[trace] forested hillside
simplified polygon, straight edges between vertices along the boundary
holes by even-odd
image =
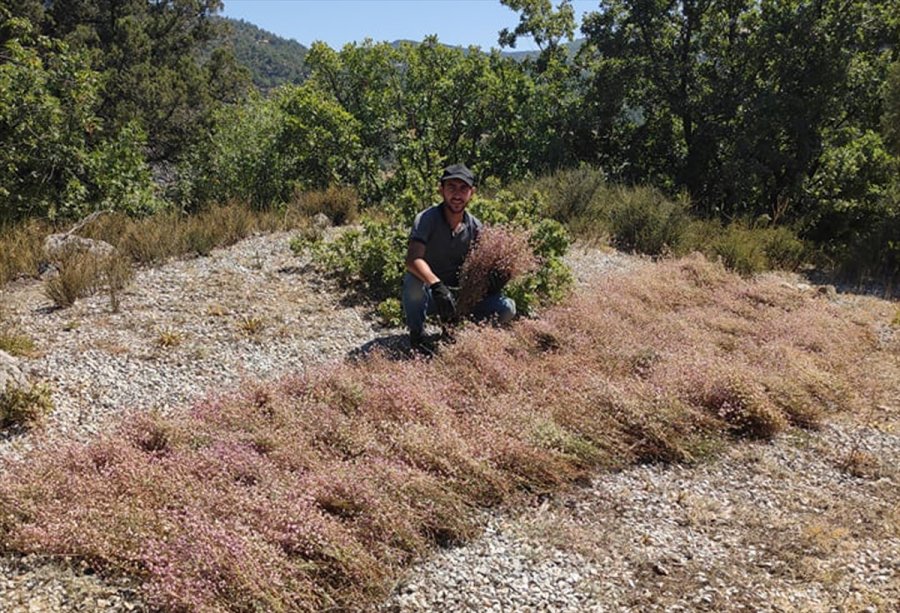
[[[653,252],[676,251],[726,236],[734,239],[717,251],[730,264],[755,259],[754,248],[770,262],[812,263],[857,278],[896,279],[900,265],[900,189],[898,183],[900,80],[897,45],[900,22],[896,2],[819,0],[647,3],[626,0],[605,0],[578,25],[570,5],[542,0],[501,0],[521,14],[518,28],[498,34],[508,51],[522,35],[534,38],[541,52],[520,62],[500,54],[449,49],[433,38],[414,44],[360,43],[337,51],[316,43],[300,65],[293,58],[304,50],[245,24],[231,25],[234,46],[214,44],[224,35],[219,0],[24,0],[0,0],[0,139],[0,210],[4,225],[29,219],[70,220],[100,209],[115,209],[137,216],[164,210],[188,212],[237,198],[259,208],[280,207],[304,192],[342,186],[356,190],[364,207],[388,204],[395,224],[403,226],[409,213],[430,198],[438,168],[460,159],[475,169],[487,194],[516,184],[517,196],[526,197],[526,182],[579,168],[593,181],[566,196],[549,179],[543,183],[541,214],[583,231],[606,235],[619,247]],[[596,199],[619,186],[643,186],[624,209]],[[253,87],[246,65],[272,67]],[[785,239],[760,245],[752,236],[761,230]],[[576,55],[567,46],[578,37],[584,40]]]
[[[248,69],[254,86],[262,92],[267,92],[281,85],[301,83],[308,75],[303,61],[309,49],[296,41],[280,37],[245,21],[224,18],[224,33],[210,43],[211,50],[224,45],[231,48],[238,63]]]

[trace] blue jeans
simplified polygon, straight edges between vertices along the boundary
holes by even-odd
[[[414,335],[422,334],[426,317],[437,313],[434,302],[431,297],[431,293],[424,283],[408,272],[404,276],[402,295],[402,303],[409,331]],[[504,324],[510,321],[515,317],[516,311],[515,301],[499,293],[487,296],[472,309],[471,317],[476,321],[482,321],[492,317]]]

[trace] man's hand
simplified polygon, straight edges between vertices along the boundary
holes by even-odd
[[[454,297],[449,288],[443,282],[439,281],[429,286],[440,320],[447,322],[451,320],[456,316],[456,302]]]
[[[488,278],[488,284],[487,291],[488,295],[492,295],[500,293],[509,281],[509,277],[506,273],[493,268],[489,273]]]

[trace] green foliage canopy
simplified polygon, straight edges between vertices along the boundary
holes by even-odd
[[[288,201],[296,190],[324,189],[331,185],[351,184],[357,177],[360,152],[359,123],[329,96],[312,84],[282,87],[270,98],[255,96],[241,104],[223,108],[216,114],[213,133],[191,150],[182,169],[182,187],[186,201],[193,207],[236,199],[249,202],[258,208],[277,206]]]
[[[46,3],[40,26],[42,33],[67,42],[75,50],[84,50],[90,58],[91,67],[104,75],[99,114],[108,130],[114,131],[134,121],[148,134],[148,155],[152,161],[172,161],[208,127],[210,116],[219,101],[235,99],[246,85],[248,74],[234,63],[232,55],[225,49],[202,58],[199,50],[216,36],[221,24],[211,18],[222,6],[221,0],[52,0]]]
[[[733,2],[692,0],[676,3],[635,0],[603,0],[599,11],[588,16],[582,29],[588,38],[577,61],[589,76],[582,135],[597,152],[596,159],[627,181],[649,181],[667,189],[687,188],[699,213],[724,217],[769,215],[772,220],[800,219],[819,203],[822,192],[810,193],[811,186],[821,183],[816,175],[830,146],[846,141],[848,126],[861,136],[877,130],[879,117],[877,88],[893,50],[885,41],[897,41],[897,20],[887,18],[894,3],[793,0],[786,2],[744,0]]]
[[[28,217],[76,217],[97,208],[113,208],[129,212],[152,210],[158,204],[142,152],[144,136],[137,124],[128,123],[118,133],[106,134],[96,113],[101,103],[102,76],[91,69],[84,53],[72,51],[65,43],[37,34],[27,19],[10,17],[8,12],[0,30],[2,62],[0,66],[0,221],[11,221]]]

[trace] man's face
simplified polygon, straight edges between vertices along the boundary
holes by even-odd
[[[440,191],[444,202],[453,214],[459,214],[463,212],[474,193],[474,188],[461,179],[447,179],[440,184]]]

